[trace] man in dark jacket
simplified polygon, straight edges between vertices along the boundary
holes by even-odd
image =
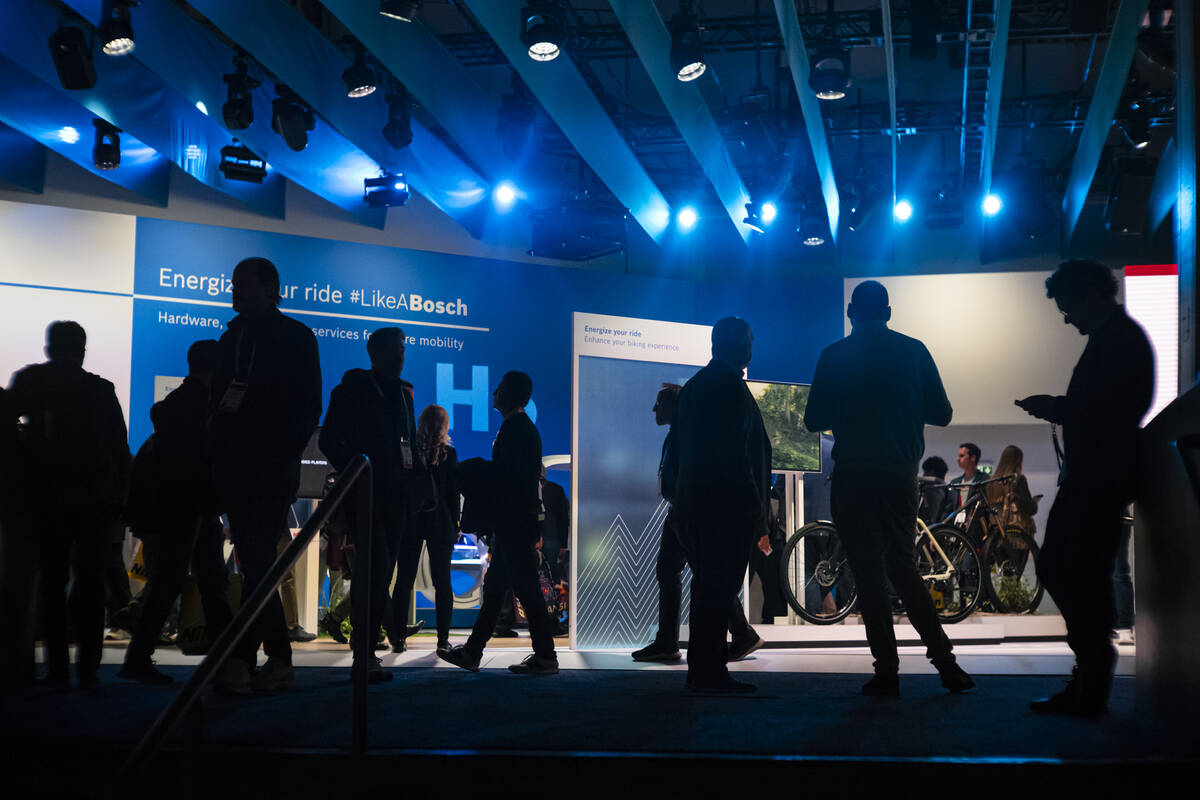
[[[180,594],[190,563],[198,586],[209,636],[215,641],[232,617],[226,596],[227,579],[222,551],[223,533],[219,520],[207,436],[210,402],[210,388],[219,350],[217,340],[196,341],[187,352],[189,373],[181,385],[152,407],[153,436],[138,454],[134,471],[134,490],[131,494],[134,532],[141,538],[148,575],[143,608],[119,674],[122,678],[148,684],[170,684],[171,677],[156,669],[150,659],[172,605]]]
[[[80,687],[96,686],[103,638],[104,610],[103,570],[108,531],[120,512],[129,471],[129,455],[125,421],[112,383],[82,369],[86,348],[86,332],[74,321],[53,322],[47,330],[47,362],[26,367],[13,376],[10,392],[13,413],[30,419],[23,447],[33,529],[41,554],[40,597],[48,681],[64,687],[70,682],[67,631],[67,585],[71,574],[70,622],[77,640],[76,670]]]
[[[274,264],[263,258],[248,258],[239,263],[233,273],[233,309],[238,313],[219,342],[219,356],[212,387],[211,451],[219,500],[229,519],[231,533],[244,579],[243,592],[248,598],[276,560],[276,543],[287,531],[288,512],[299,488],[301,454],[320,420],[322,389],[317,340],[306,325],[279,312],[279,276]],[[216,686],[229,694],[248,694],[252,689],[251,675],[260,641],[269,659],[253,680],[253,687],[263,691],[279,691],[290,687],[294,678],[289,637],[277,592],[217,675]]]
[[[1141,419],[1151,405],[1154,387],[1153,353],[1144,333],[1116,301],[1117,282],[1110,269],[1094,261],[1065,261],[1046,281],[1047,296],[1054,299],[1065,320],[1089,340],[1075,367],[1065,396],[1034,395],[1015,402],[1031,415],[1062,426],[1065,453],[1059,488],[1048,517],[1045,538],[1037,566],[1039,577],[1061,611],[1067,626],[1068,643],[1077,657],[1076,673],[1064,691],[1031,704],[1033,712],[1091,717],[1105,713],[1116,655],[1109,635],[1114,614],[1113,573],[1125,505],[1133,499],[1137,482],[1137,437]]]
[[[689,380],[681,391],[673,429],[678,447],[678,474],[674,504],[693,571],[688,657],[688,689],[700,693],[753,693],[755,686],[731,678],[726,666],[730,612],[745,575],[752,546],[767,532],[770,515],[771,447],[757,405],[741,377],[752,358],[753,334],[747,322],[734,316],[720,319],[712,329],[712,361]]]
[[[899,663],[887,582],[895,588],[945,687],[956,694],[974,687],[972,679],[957,666],[950,642],[943,631],[930,596],[914,565],[914,530],[918,501],[916,473],[924,448],[924,425],[946,426],[953,414],[935,363],[923,343],[886,328],[891,315],[886,288],[876,281],[864,281],[854,289],[847,313],[852,325],[851,335],[826,347],[819,357],[805,413],[805,426],[811,431],[832,430],[835,438],[832,454],[835,464],[831,484],[831,512],[858,588],[860,609],[874,660],[875,675],[861,690],[869,696],[897,696]]]
[[[405,336],[399,327],[384,327],[373,332],[366,343],[372,369],[353,369],[345,373],[340,384],[333,390],[318,444],[335,469],[344,470],[355,456],[365,453],[372,462],[373,494],[371,597],[362,594],[366,581],[357,579],[350,582],[353,607],[368,610],[371,642],[384,621],[388,587],[400,548],[406,548],[406,558],[419,558],[421,541],[412,530],[412,513],[406,501],[404,485],[422,470],[416,445],[412,384],[401,378],[405,357]],[[395,648],[404,649],[406,619],[386,621]],[[346,506],[354,536],[358,536],[364,522],[358,519],[356,503]],[[390,681],[392,675],[374,663],[368,668],[371,681]],[[411,592],[411,584],[406,587],[398,580],[394,596],[397,600]]]
[[[659,624],[654,641],[631,654],[634,661],[672,663],[682,659],[678,646],[682,600],[682,570],[690,559],[685,547],[686,538],[680,528],[679,515],[671,505],[663,522],[655,573],[659,589]],[[730,608],[729,628],[734,637],[728,660],[739,660],[762,645],[762,640],[748,624],[740,600],[735,596]],[[671,502],[675,496],[675,474],[677,470],[677,446],[674,432],[671,428],[664,439],[659,470],[660,492],[665,501]],[[675,417],[681,386],[664,383],[653,407],[656,423],[661,426],[670,426]]]
[[[492,537],[489,567],[485,576],[482,604],[470,637],[466,644],[436,651],[440,658],[470,671],[478,671],[484,647],[491,636],[506,592],[510,589],[523,606],[528,620],[534,652],[520,664],[509,666],[510,671],[520,674],[545,675],[558,673],[552,629],[538,581],[536,544],[538,537],[538,523],[542,510],[539,492],[542,451],[540,435],[524,410],[532,396],[532,380],[524,372],[505,373],[493,395],[494,406],[504,419],[493,445],[493,458],[488,472],[494,495],[494,506],[490,509]]]

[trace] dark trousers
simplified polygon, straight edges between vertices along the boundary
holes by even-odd
[[[36,678],[34,620],[36,581],[38,569],[37,547],[30,526],[29,515],[24,512],[8,511],[0,525],[0,619],[5,619],[6,633],[0,640],[0,682],[7,686],[28,684]]]
[[[1134,625],[1134,591],[1129,552],[1133,530],[1132,525],[1123,522],[1117,548],[1113,576],[1115,608],[1113,629],[1131,629]]]
[[[157,525],[143,537],[143,554],[148,567],[148,579],[144,594],[143,608],[125,657],[127,664],[150,659],[172,606],[180,594],[190,565],[198,587],[210,639],[214,642],[232,618],[227,598],[227,576],[222,551],[223,532],[219,521],[214,515],[180,514]]]
[[[105,600],[104,577],[105,560],[110,543],[107,514],[94,510],[50,505],[34,514],[34,527],[39,543],[41,563],[40,597],[45,658],[48,677],[64,681],[68,675],[68,607],[70,623],[77,644],[76,667],[78,675],[85,678],[93,676],[100,664],[104,631]],[[67,592],[68,578],[71,586],[69,598]]]
[[[1076,657],[1079,670],[1080,690],[1097,700],[1107,700],[1116,654],[1110,637],[1114,615],[1113,570],[1121,535],[1124,493],[1111,487],[1082,487],[1067,480],[1060,488],[1048,516],[1045,539],[1039,557],[1037,572],[1045,588],[1061,611],[1067,628],[1067,640]]]
[[[693,683],[708,683],[719,682],[728,678],[726,636],[731,628],[731,619],[736,617],[739,626],[749,628],[737,598],[746,572],[753,533],[751,520],[728,513],[724,508],[706,508],[685,517],[681,515],[682,524],[679,529],[693,574],[689,619],[688,662],[688,680]],[[735,630],[734,636],[744,635]]]
[[[377,639],[381,627],[386,626],[393,643],[399,641],[393,632],[397,628],[393,602],[389,603],[389,583],[397,563],[397,555],[407,537],[410,526],[409,516],[401,509],[381,501],[381,494],[376,490],[374,497],[376,502],[371,533],[371,556],[369,597],[366,577],[367,569],[360,544],[363,540],[363,532],[359,524],[359,512],[356,501],[346,509],[352,533],[350,541],[353,545],[353,576],[350,590],[352,610],[351,620],[355,627],[351,635],[351,647],[359,634],[358,618],[354,610],[368,609],[368,629],[372,643]],[[401,581],[397,580],[395,592],[399,594]],[[402,622],[398,630],[404,631]]]
[[[482,604],[471,634],[465,646],[468,652],[480,655],[493,632],[505,595],[510,589],[523,606],[528,622],[534,652],[541,658],[555,659],[553,631],[538,579],[538,556],[532,536],[525,531],[501,531],[493,536],[489,566],[484,579]]]
[[[898,673],[899,661],[892,619],[892,606],[888,591],[888,581],[902,600],[909,619],[924,643],[929,658],[938,668],[955,662],[951,644],[938,619],[932,599],[916,569],[914,551],[917,490],[915,478],[899,474],[870,470],[834,468],[831,489],[832,515],[857,585],[859,606],[877,673],[892,675]]]
[[[431,576],[435,592],[435,611],[438,643],[448,642],[452,618],[454,594],[451,582],[451,559],[455,540],[442,534],[425,540]],[[409,601],[419,564],[421,539],[417,540],[415,558],[404,546],[398,559],[396,591],[393,596],[393,609],[396,616],[398,637],[404,638],[409,610]],[[400,589],[402,584],[408,589],[401,594]]]
[[[681,618],[682,592],[682,573],[684,566],[690,563],[681,533],[678,514],[672,507],[663,523],[659,551],[656,563],[656,577],[659,589],[659,625],[655,643],[669,649],[678,649]],[[748,638],[752,633],[740,602],[735,594],[727,619],[728,629],[736,640]],[[693,581],[692,604],[695,604],[695,567],[693,564]]]
[[[248,492],[227,507],[231,535],[237,555],[237,562],[243,575],[243,597],[248,599],[277,559],[277,542],[286,532],[290,503],[286,500],[272,500],[269,495],[257,500]],[[277,591],[272,592],[262,612],[234,648],[233,656],[254,667],[260,642],[268,658],[278,658],[291,663],[291,649],[281,601]]]

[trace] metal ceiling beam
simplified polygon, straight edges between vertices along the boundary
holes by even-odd
[[[1103,64],[1097,81],[1088,115],[1075,154],[1063,201],[1064,223],[1063,248],[1068,250],[1113,122],[1119,102],[1127,81],[1137,45],[1137,37],[1149,0],[1121,0]]]
[[[324,6],[397,78],[472,160],[476,169],[495,180],[504,157],[498,138],[490,134],[495,129],[498,106],[489,94],[482,89],[471,74],[424,25],[417,21],[406,23],[381,17],[376,4],[352,0],[322,0]]]
[[[810,62],[793,0],[774,0],[775,9],[787,55],[788,62],[799,101],[825,203],[832,243],[836,244],[839,228],[840,201],[828,145],[820,102],[809,84]]]
[[[269,163],[267,167],[350,214],[356,221],[380,229],[384,226],[385,216],[383,209],[370,209],[362,201],[362,175],[378,168],[377,164],[330,126],[319,122],[309,134],[306,151],[294,153],[271,129],[273,86],[267,83],[253,92],[254,121],[247,129],[226,132],[230,140],[236,138]],[[228,96],[221,75],[232,71],[234,53],[200,24],[171,2],[143,2],[134,8],[132,21],[137,39],[134,58],[156,74],[167,85],[191,102],[201,102],[216,116]],[[64,0],[93,25],[99,20],[99,3],[95,0]],[[97,61],[109,57],[97,54]]]
[[[404,150],[393,149],[381,133],[388,119],[388,106],[382,90],[360,98],[350,98],[339,76],[353,62],[284,0],[258,0],[252,4],[241,0],[190,0],[190,4],[305,100],[317,112],[376,163],[392,172],[403,172],[412,187],[477,238],[483,238],[490,183],[415,117],[411,121],[412,143]],[[363,179],[379,175],[377,169],[357,173],[360,192]],[[388,21],[376,14],[381,24]]]
[[[671,37],[654,4],[645,0],[608,0],[616,14],[647,73],[708,180],[712,185],[734,228],[745,243],[753,233],[753,229],[743,222],[750,196],[707,104],[695,81],[685,83],[677,80],[669,58]]]
[[[885,57],[888,88],[889,120],[891,159],[891,202],[894,209],[897,198],[898,145],[899,133],[897,122],[897,109],[896,94],[897,86],[894,61],[894,43],[892,33],[892,16],[890,0],[881,0],[882,6]]]
[[[577,68],[565,54],[549,62],[535,62],[528,57],[526,46],[520,41],[520,14],[524,0],[464,0],[466,4],[490,33],[529,88],[575,149],[647,233],[657,242],[670,222],[670,208],[660,189],[649,176]]]
[[[1147,224],[1145,230],[1152,236],[1168,216],[1178,200],[1179,190],[1179,156],[1174,137],[1167,142],[1159,161],[1147,204]]]
[[[1012,9],[1012,0],[995,0],[995,29],[989,57],[990,66],[989,71],[982,157],[982,173],[981,186],[984,197],[990,192],[994,167],[995,152],[1002,99],[1004,78]]]

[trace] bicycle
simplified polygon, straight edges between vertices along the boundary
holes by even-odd
[[[854,610],[857,598],[856,585],[835,526],[831,522],[819,521],[803,526],[788,539],[781,555],[782,589],[788,604],[800,617],[813,624],[831,624],[841,621]],[[979,603],[983,589],[983,569],[975,543],[961,529],[941,522],[931,528],[917,518],[914,550],[918,572],[930,593],[939,619],[945,623],[955,623],[969,616]]]
[[[984,567],[986,602],[990,609],[999,613],[1016,614],[1032,613],[1040,604],[1044,591],[1036,572],[1039,549],[1033,537],[1020,526],[1008,525],[1002,529],[997,517],[1001,509],[988,502],[984,491],[972,491],[963,507],[955,511],[953,517],[966,513],[961,524],[949,523],[950,516],[940,524],[952,524],[974,539]],[[1011,483],[1017,479],[1014,474],[975,483],[973,488],[995,483]],[[971,532],[978,528],[982,530],[982,534],[977,536]]]

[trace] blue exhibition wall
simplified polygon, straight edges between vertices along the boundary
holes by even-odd
[[[809,381],[821,347],[841,335],[842,284],[838,278],[761,283],[741,281],[693,282],[501,261],[169,221],[138,218],[136,236],[130,416],[131,445],[136,447],[150,434],[149,409],[164,378],[186,375],[186,350],[195,339],[218,338],[233,315],[228,281],[235,263],[248,256],[266,256],[280,268],[284,297],[282,308],[313,328],[319,341],[326,397],[347,369],[366,366],[365,336],[379,326],[400,325],[409,338],[404,376],[415,385],[417,409],[435,402],[452,410],[452,435],[462,457],[488,455],[500,419],[490,408],[490,393],[505,370],[521,369],[533,377],[535,413],[546,454],[570,452],[571,316],[574,311],[706,324],[731,313],[746,317],[756,329],[755,360],[749,373],[760,380]]]

